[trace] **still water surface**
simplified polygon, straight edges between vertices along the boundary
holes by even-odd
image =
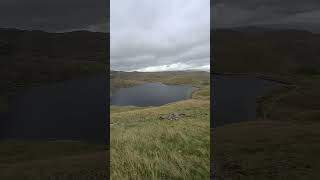
[[[257,99],[260,97],[265,95],[273,89],[281,85],[280,84],[270,81],[257,78],[253,76],[243,75],[214,75],[211,80],[213,91],[212,98],[213,96],[213,102],[211,106],[212,112],[211,124],[214,126],[220,126],[226,124],[238,122],[242,121],[255,120],[256,116],[257,106]]]
[[[108,141],[109,137],[106,137],[108,129],[108,109],[109,102],[107,94],[108,84],[106,77],[103,75],[82,79],[74,80],[58,83],[45,85],[28,89],[18,94],[15,98],[11,99],[8,113],[0,115],[0,138],[20,138],[43,139],[69,139],[99,141]],[[243,121],[254,120],[256,116],[257,103],[256,102],[257,98],[264,95],[279,84],[249,76],[234,76],[214,75],[211,80],[212,88],[212,102],[211,125],[216,126]],[[111,104],[122,106],[126,105],[141,106],[157,106],[173,102],[190,98],[193,88],[188,85],[171,86],[158,83],[150,83],[128,88],[118,89],[112,93]]]
[[[160,83],[148,83],[136,86],[128,88],[121,88],[116,90],[112,93],[111,100],[111,105],[124,106],[158,106],[173,102],[182,100],[190,98],[193,90],[192,86],[188,85],[167,85]]]
[[[51,83],[37,87],[33,87],[20,92],[15,96],[10,99],[9,111],[4,119],[1,119],[0,126],[0,138],[12,138],[58,140],[81,140],[99,142],[104,142],[108,141],[107,133],[108,123],[108,104],[107,95],[108,84],[106,76],[103,74],[80,79],[71,80],[55,83]]]

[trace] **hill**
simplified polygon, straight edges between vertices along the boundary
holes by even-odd
[[[226,29],[218,29],[212,31],[211,52],[214,59],[212,63],[214,72],[223,72],[246,73],[251,72],[272,74],[320,74],[320,60],[319,62],[320,53],[319,49],[320,45],[320,34],[315,34],[307,31],[287,29],[276,29],[252,27],[242,27],[244,28]]]
[[[51,33],[40,31],[30,31],[14,29],[8,29],[0,28],[0,76],[1,80],[0,87],[0,100],[4,101],[8,95],[13,93],[19,89],[45,83],[60,81],[82,77],[90,74],[105,73],[108,68],[109,46],[109,34],[103,33],[81,31],[64,33]]]

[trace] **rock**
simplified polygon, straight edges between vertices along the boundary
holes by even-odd
[[[158,118],[161,120],[168,120],[172,121],[177,120],[182,116],[186,116],[185,115],[184,113],[173,112],[175,113],[170,113],[166,115],[163,115]]]

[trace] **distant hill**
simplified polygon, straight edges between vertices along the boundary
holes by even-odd
[[[41,31],[29,31],[13,29],[0,29],[0,43],[1,73],[1,78],[10,80],[12,84],[26,85],[32,83],[36,83],[57,81],[74,78],[78,76],[87,75],[93,73],[105,72],[106,67],[109,55],[109,34],[103,33],[81,31],[64,33],[49,33]]]
[[[111,71],[110,74],[110,86],[111,92],[113,89],[127,87],[146,83],[151,82],[161,82],[167,84],[192,84],[209,85],[210,74],[209,72],[201,71],[174,71],[152,72],[131,72],[115,71]]]
[[[105,58],[107,56],[109,43],[109,36],[107,33],[103,33],[83,31],[79,31],[64,33],[49,33],[41,31],[31,31],[11,29],[0,29],[0,41],[7,44],[11,50],[10,55],[16,57],[31,57],[35,58],[37,57],[56,58],[63,57],[84,59],[88,61],[106,61]]]
[[[264,73],[289,74],[316,74],[320,73],[320,34],[311,33],[307,31],[290,29],[278,29],[251,27],[243,27],[245,28],[223,29],[217,29],[212,31],[211,51],[213,59],[213,71],[222,72],[245,73],[251,72]]]
[[[5,98],[8,94],[13,93],[17,90],[25,87],[34,86],[39,84],[78,78],[92,74],[105,73],[106,71],[109,58],[109,33],[103,33],[80,31],[64,33],[49,33],[41,31],[28,31],[24,30],[0,28],[0,100]]]

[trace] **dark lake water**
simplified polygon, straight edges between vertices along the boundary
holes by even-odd
[[[192,86],[188,85],[165,85],[161,83],[148,83],[136,86],[128,88],[121,88],[116,90],[112,93],[111,100],[111,105],[124,106],[158,106],[173,102],[182,100],[190,98],[193,90]]]
[[[39,87],[31,88],[19,93],[15,97],[10,99],[9,112],[4,114],[0,114],[0,138],[52,139],[101,141],[108,141],[108,124],[109,120],[108,109],[109,109],[108,82],[105,75],[98,75],[87,78],[43,85]],[[256,100],[258,97],[263,95],[280,84],[248,76],[224,76],[214,75],[211,80],[213,93],[212,96],[213,100],[211,118],[213,126],[218,126],[230,123],[251,120],[255,120],[257,107]],[[155,106],[190,98],[192,87],[187,85],[179,86],[169,86],[158,83],[150,83],[130,88],[120,89],[112,93],[111,104],[116,105]]]
[[[90,77],[62,82],[49,84],[31,88],[19,93],[14,97],[10,99],[9,111],[5,119],[1,119],[0,136],[2,138],[45,139],[54,140],[82,140],[98,142],[104,142],[108,140],[107,135],[108,123],[108,111],[109,107],[107,94],[108,86],[106,75],[98,75]]]
[[[253,76],[241,75],[214,75],[211,80],[212,86],[212,93],[213,103],[211,104],[212,114],[211,123],[213,127],[236,122],[252,120],[256,119],[257,102],[257,98],[267,94],[271,90],[276,87],[280,86],[280,84],[270,81],[257,78]]]

